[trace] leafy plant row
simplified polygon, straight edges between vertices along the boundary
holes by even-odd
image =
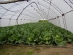
[[[33,45],[38,45],[42,44],[51,45],[64,46],[68,43],[73,43],[73,34],[67,30],[64,29],[56,26],[48,22],[38,22],[36,23],[29,23],[20,25],[5,27],[0,27],[0,44],[18,44]]]

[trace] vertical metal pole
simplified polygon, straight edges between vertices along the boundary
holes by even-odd
[[[46,17],[47,19],[49,15],[50,5],[51,7],[51,1],[53,0],[50,0],[49,9],[48,8],[48,13]]]
[[[65,17],[65,14],[64,17],[65,27],[67,30],[67,25]]]
[[[65,21],[64,16],[62,16],[64,28],[65,28]]]
[[[11,19],[9,19],[9,27],[10,25]]]
[[[1,17],[0,19],[0,28],[1,26]]]

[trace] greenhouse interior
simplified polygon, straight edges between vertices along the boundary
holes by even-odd
[[[0,55],[73,55],[73,0],[0,0]]]

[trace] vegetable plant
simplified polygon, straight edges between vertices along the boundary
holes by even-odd
[[[70,31],[66,30],[63,28],[56,26],[51,23],[50,23],[47,21],[38,21],[40,22],[32,23],[28,23],[19,25],[4,27],[0,27],[0,44],[18,44],[33,45],[39,45],[43,44],[47,45],[51,45],[64,46],[68,43],[71,44],[69,43],[73,43],[73,35]]]

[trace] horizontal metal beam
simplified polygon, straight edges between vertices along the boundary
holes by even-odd
[[[27,1],[28,3],[28,0],[17,0],[13,1],[6,1],[2,2],[4,1],[0,2],[0,4],[4,4],[13,3],[23,1]]]

